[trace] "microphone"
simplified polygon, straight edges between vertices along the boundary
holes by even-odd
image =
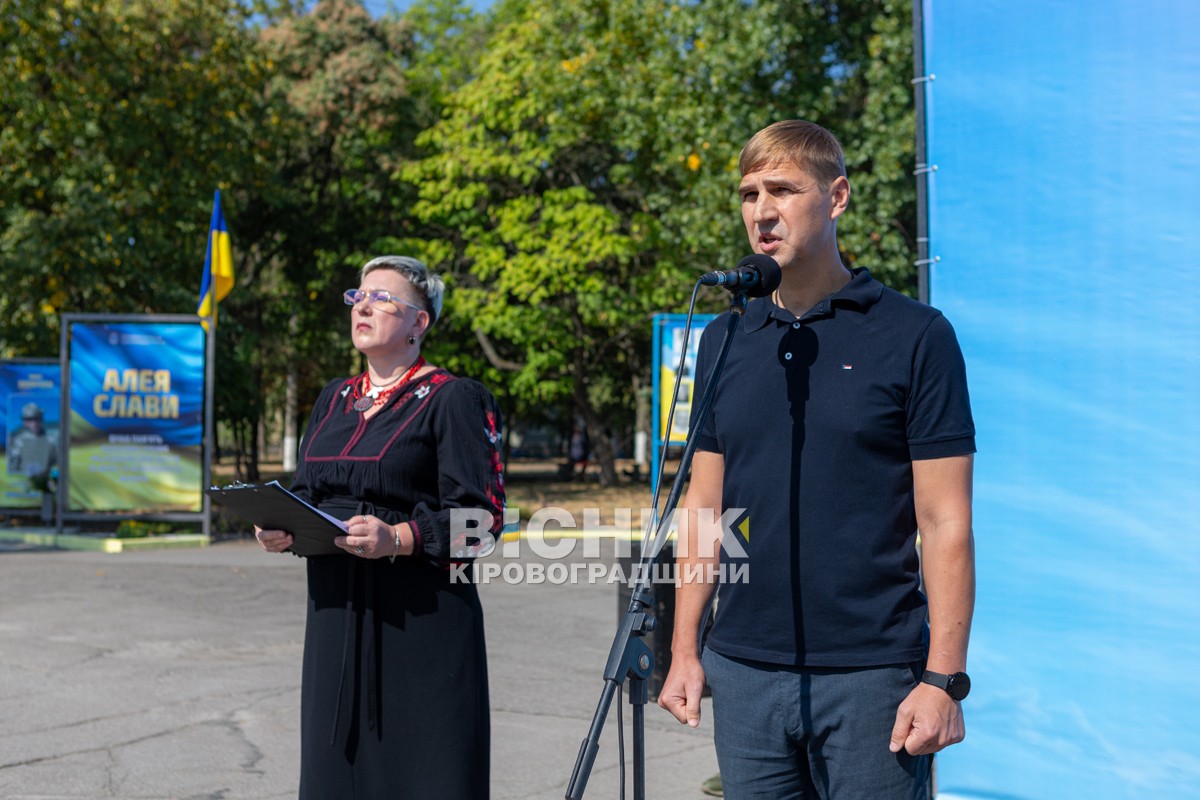
[[[771,294],[779,287],[782,277],[781,269],[772,257],[761,254],[752,254],[742,259],[734,270],[708,272],[700,277],[699,284],[707,286],[723,286],[731,290],[743,291],[750,297],[764,297]]]

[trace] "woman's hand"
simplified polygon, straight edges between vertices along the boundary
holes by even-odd
[[[334,543],[349,554],[368,559],[411,555],[413,551],[413,539],[410,526],[405,522],[394,527],[371,515],[358,515],[347,520],[347,535],[336,537]],[[400,539],[397,547],[397,535]]]
[[[291,534],[281,530],[263,530],[255,525],[255,537],[264,550],[271,552],[278,553],[286,551],[293,544],[293,537]]]

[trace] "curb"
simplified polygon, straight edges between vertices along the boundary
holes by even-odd
[[[200,534],[171,534],[128,539],[122,539],[110,536],[73,533],[56,534],[52,529],[26,529],[0,530],[0,542],[11,542],[34,546],[73,550],[110,553],[133,551],[190,547],[207,547],[210,543],[210,537]]]

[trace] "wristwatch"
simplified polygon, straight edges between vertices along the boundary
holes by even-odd
[[[921,682],[930,684],[944,690],[956,701],[961,701],[968,696],[971,686],[970,677],[964,672],[958,672],[951,674],[944,674],[926,670],[921,677]]]

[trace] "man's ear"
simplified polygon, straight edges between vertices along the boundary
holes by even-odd
[[[830,185],[829,193],[831,200],[831,219],[835,219],[847,210],[849,204],[851,192],[849,181],[845,176],[838,176]]]

